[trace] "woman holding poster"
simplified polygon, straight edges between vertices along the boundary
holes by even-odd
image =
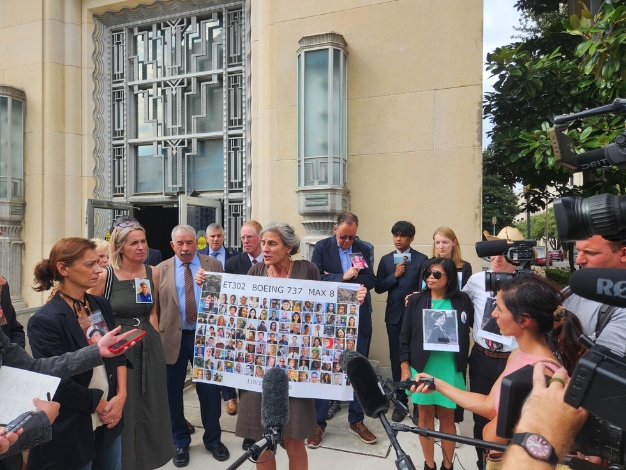
[[[466,369],[469,348],[470,328],[473,324],[474,308],[468,295],[459,290],[455,263],[450,258],[435,258],[424,262],[424,278],[427,286],[421,293],[410,297],[407,305],[400,336],[400,347],[399,356],[402,372],[401,380],[412,377],[418,372],[424,372],[442,379],[458,388],[465,388],[463,376]],[[440,431],[455,434],[454,412],[457,404],[437,392],[429,394],[413,394],[413,401],[419,412],[418,426],[434,429],[434,419],[436,413],[440,421]],[[434,440],[419,436],[425,459],[424,469],[436,469],[434,458]],[[444,460],[441,466],[443,470],[451,468],[454,457],[455,445],[454,441],[442,440]],[[442,331],[445,324],[448,342],[431,343],[431,333],[436,330]],[[455,326],[447,329],[446,321]],[[440,320],[442,311],[445,321]]]

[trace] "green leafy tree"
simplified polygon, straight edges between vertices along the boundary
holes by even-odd
[[[518,200],[511,186],[504,184],[498,174],[489,173],[485,171],[485,165],[483,168],[483,186],[482,195],[483,199],[482,214],[482,221],[483,231],[487,230],[490,234],[493,230],[492,218],[497,217],[496,230],[496,234],[505,226],[512,225],[515,218],[519,214]],[[485,151],[483,155],[483,162],[489,162],[492,157],[489,151]]]
[[[529,237],[527,233],[527,224],[526,220],[519,221],[516,226],[526,238],[537,240],[545,240],[546,232],[546,219],[545,212],[532,215],[530,219],[531,223],[531,232]],[[556,223],[553,208],[549,208],[548,215],[548,232],[550,249],[557,249],[561,247],[561,245],[558,239],[558,233],[556,227]]]

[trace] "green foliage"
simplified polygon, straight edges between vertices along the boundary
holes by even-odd
[[[483,231],[487,230],[490,234],[493,230],[492,217],[497,217],[496,234],[504,227],[513,224],[513,221],[519,212],[517,197],[511,187],[503,184],[498,174],[490,174],[485,171],[483,166],[483,200],[482,221]],[[489,151],[483,153],[483,162],[489,162],[492,157]]]
[[[563,287],[567,286],[569,283],[569,279],[571,272],[569,268],[546,268],[545,272],[546,278],[554,282]]]
[[[498,78],[493,92],[486,94],[484,102],[484,116],[493,122],[490,149],[494,157],[485,167],[490,174],[499,174],[504,184],[512,185],[518,183],[531,186],[527,196],[527,205],[533,211],[544,208],[546,201],[552,199],[545,188],[552,185],[556,197],[571,194],[591,195],[601,192],[625,194],[626,171],[615,168],[596,170],[592,179],[581,188],[567,188],[571,172],[558,164],[552,150],[549,134],[550,124],[555,116],[584,110],[608,103],[618,96],[626,97],[626,6],[604,5],[595,17],[586,9],[580,17],[563,18],[560,33],[556,25],[542,27],[544,36],[510,46],[498,48],[487,56],[487,69]],[[624,117],[609,114],[572,122],[567,133],[573,140],[578,153],[608,145],[623,129]],[[577,43],[565,44],[548,53],[545,49],[555,41],[553,35],[566,36],[563,31],[578,39]],[[519,1],[532,11],[533,4],[541,10],[552,3],[551,1]],[[554,21],[558,15],[544,17]]]
[[[529,239],[540,240],[545,239],[546,231],[546,219],[545,212],[531,215],[531,232],[529,237],[527,233],[527,223],[525,219],[517,223],[516,227],[521,231],[525,238]],[[549,208],[548,215],[548,233],[550,240],[550,249],[556,249],[560,247],[553,208]]]

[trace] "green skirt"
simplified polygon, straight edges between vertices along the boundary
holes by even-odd
[[[440,351],[431,351],[423,372],[444,381],[457,388],[465,391],[465,384],[462,373],[456,370],[456,353]],[[411,394],[408,390],[407,392],[413,403],[419,405],[437,405],[447,408],[456,409],[456,404],[452,401],[436,391],[428,394],[418,393]],[[410,369],[413,378],[417,372],[412,366]]]

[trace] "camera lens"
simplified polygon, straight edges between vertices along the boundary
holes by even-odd
[[[626,234],[626,196],[619,196],[608,194],[601,194],[586,198],[569,196],[554,200],[554,210],[558,233],[560,238],[565,241],[583,240],[595,235],[601,235],[610,240],[618,241],[624,238]]]

